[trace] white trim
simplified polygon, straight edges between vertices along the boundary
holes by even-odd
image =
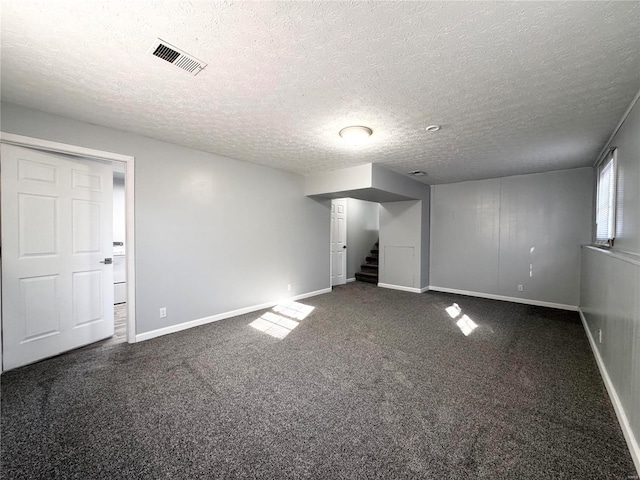
[[[93,149],[15,134],[0,132],[0,143],[14,145],[54,153],[60,153],[92,159],[125,162],[125,168],[126,241],[127,283],[127,342],[132,343],[136,342],[135,329],[135,254],[134,217],[135,213],[134,196],[134,188],[135,184],[134,177],[134,157],[120,154]]]
[[[635,437],[624,409],[616,390],[608,374],[608,372],[589,328],[583,312],[579,307],[578,311],[598,367],[618,420],[629,449],[631,456],[638,474],[640,475],[640,447]]]
[[[233,317],[273,307],[279,303],[279,300],[251,306],[210,316],[154,330],[136,335],[135,340],[137,342],[148,340],[157,337],[173,333]],[[295,296],[287,299],[288,300],[295,301],[314,296],[332,292],[331,287]]]
[[[303,299],[308,298],[327,293],[331,293],[333,288],[329,287],[322,289],[297,295],[293,297],[286,299],[288,300],[295,301]],[[275,305],[280,302],[276,302],[272,305]]]
[[[596,159],[593,165],[594,167],[598,167],[602,160],[605,155],[609,150],[612,142],[633,108],[640,98],[640,91],[638,91],[625,112],[606,143]]]
[[[349,278],[346,280],[346,284],[347,283],[355,282],[356,281],[355,277],[353,278]]]
[[[13,145],[20,146],[56,153],[61,153],[95,159],[128,162],[135,157],[82,147],[73,145],[50,141],[31,137],[8,133],[0,132],[0,142]]]
[[[405,291],[413,293],[423,293],[428,290],[429,290],[430,287],[417,288],[418,287],[409,287],[391,284],[382,283],[378,283],[377,286],[383,288],[391,289],[396,290]]]
[[[270,302],[222,313],[189,321],[154,330],[136,335],[136,342],[144,341],[161,336],[174,333],[214,322],[256,311],[273,307],[273,306],[278,303]]]
[[[637,254],[620,251],[610,250],[610,249],[597,246],[589,245],[582,245],[582,247],[587,249],[601,253],[637,266],[640,266],[640,258]]]
[[[578,311],[579,307],[575,305],[561,304],[530,299],[491,294],[486,293],[469,291],[435,286],[428,286],[429,290],[439,292],[450,293],[476,297],[496,300],[507,301],[515,303],[525,304],[559,309],[571,311]]]
[[[134,158],[130,156],[130,160],[125,160],[125,220],[126,224],[125,228],[126,244],[125,242],[127,291],[127,343],[136,343],[136,292],[135,287],[136,283],[135,266],[135,203]]]

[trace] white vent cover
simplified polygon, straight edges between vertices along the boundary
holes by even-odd
[[[190,73],[195,76],[208,65],[204,62],[175,47],[161,39],[157,39],[148,50],[149,53],[170,63]]]

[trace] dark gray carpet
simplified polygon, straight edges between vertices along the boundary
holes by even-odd
[[[317,308],[284,339],[276,339],[248,326],[262,311],[133,345],[122,345],[74,352],[2,375],[2,476],[10,479],[305,478],[562,479],[624,479],[636,473],[576,313],[439,293],[411,294],[354,282],[328,294],[301,301]],[[455,323],[465,314],[479,326],[466,337]],[[444,309],[456,302],[463,312],[453,320]]]

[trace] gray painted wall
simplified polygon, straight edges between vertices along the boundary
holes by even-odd
[[[582,279],[580,305],[590,332],[627,417],[636,442],[640,442],[640,231],[640,187],[640,104],[636,104],[612,141],[612,146],[618,147],[618,180],[617,219],[615,248],[611,251],[589,247],[582,248]],[[640,469],[640,458],[636,457],[636,466]],[[602,331],[602,342],[599,342],[599,331]]]
[[[417,200],[411,201],[381,203],[380,211],[379,283],[410,288],[420,288],[422,240],[421,233],[422,202]]]
[[[424,185],[377,165],[369,163],[358,166],[334,171],[317,173],[306,176],[305,185],[305,194],[311,196],[334,199],[341,198],[353,198],[373,202],[382,202],[403,201],[422,198],[424,193]],[[376,184],[380,184],[380,178],[391,180],[382,188],[373,188],[375,173],[377,177]],[[404,188],[397,188],[400,184]]]
[[[304,197],[304,180],[301,176],[151,139],[121,131],[97,126],[9,104],[2,104],[2,131],[135,156],[136,194],[136,302],[137,334],[184,322],[276,300],[280,298],[329,288],[329,250],[327,244],[330,226],[329,202]],[[167,307],[168,318],[159,319],[159,307]],[[287,283],[292,283],[292,292],[287,291]]]
[[[335,171],[325,172],[310,175],[305,178],[305,194],[310,196],[315,195],[321,195],[346,191],[371,188],[372,184],[372,171],[371,164],[365,164],[359,166],[347,168]]]
[[[611,145],[617,148],[617,174],[618,192],[617,201],[615,250],[640,255],[640,213],[639,209],[640,203],[640,102],[636,104],[614,138]]]
[[[428,287],[430,280],[430,214],[431,192],[432,187],[374,164],[373,169],[373,187],[377,189],[407,196],[419,200],[415,202],[387,202],[382,204],[380,226],[380,267],[379,282],[394,285],[416,288]],[[409,280],[407,262],[413,257],[413,281]],[[398,219],[392,219],[391,215],[399,215]],[[413,255],[407,247],[412,247]]]
[[[368,164],[337,171],[312,175],[306,178],[306,194],[332,198],[347,197],[379,202],[382,206],[380,220],[380,256],[379,283],[403,287],[420,288],[429,286],[430,203],[431,187],[427,185],[376,164]],[[413,208],[404,208],[409,204]],[[399,218],[392,218],[397,214]]]
[[[498,291],[499,251],[500,179],[492,179],[479,181],[433,186],[431,213],[431,285],[475,292],[494,293]]]
[[[574,306],[578,305],[580,281],[580,245],[589,242],[591,237],[592,187],[593,177],[591,168],[578,169],[435,186],[432,194],[431,247],[431,285],[435,286]],[[517,285],[523,285],[525,291],[519,292]]]
[[[583,247],[582,262],[581,308],[594,341],[625,412],[636,439],[640,439],[640,263],[634,264],[623,258],[617,258],[604,251],[589,247]],[[599,331],[602,331],[602,342],[599,341]]]
[[[372,164],[372,187],[382,191],[394,193],[398,195],[404,196],[406,200],[414,199],[421,200],[428,202],[430,198],[430,192],[431,186],[420,182],[414,179],[390,170],[378,164]]]
[[[355,273],[360,271],[360,267],[365,261],[366,256],[368,256],[379,236],[379,226],[380,206],[378,203],[370,202],[349,198],[347,201],[347,278],[354,278]]]
[[[431,213],[430,202],[430,197],[429,200],[421,200],[421,256],[420,289],[427,288],[430,284],[430,235],[431,237],[430,228],[430,217]]]

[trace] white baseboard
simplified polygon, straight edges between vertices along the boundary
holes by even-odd
[[[210,316],[158,329],[135,335],[136,342],[148,340],[156,337],[178,332],[184,330],[198,326],[260,310],[270,308],[281,302],[273,301],[271,302],[251,306]],[[332,288],[328,288],[302,294],[288,298],[285,300],[295,301],[326,293],[330,293]]]
[[[640,447],[635,437],[623,407],[616,390],[608,374],[606,367],[598,349],[595,340],[592,335],[589,328],[585,317],[580,307],[578,310],[584,329],[586,333],[598,367],[616,414],[619,423],[623,432],[624,437],[626,441],[634,464],[637,471],[640,477]]]
[[[429,287],[418,288],[416,287],[409,287],[390,284],[382,283],[378,283],[377,286],[383,288],[391,289],[396,290],[405,291],[413,293],[423,293],[429,289]]]
[[[505,301],[511,302],[559,309],[573,311],[577,311],[579,310],[578,306],[541,301],[530,299],[506,296],[477,292],[434,286],[429,286],[428,289],[432,291],[457,294],[482,298]]]
[[[346,284],[347,283],[355,282],[356,280],[355,276],[354,278],[349,278],[346,280]]]
[[[323,289],[306,293],[297,295],[298,296],[291,297],[286,299],[286,300],[295,301],[327,293],[331,293],[333,288],[329,287],[324,289]],[[274,302],[272,306],[274,306],[280,302]]]

